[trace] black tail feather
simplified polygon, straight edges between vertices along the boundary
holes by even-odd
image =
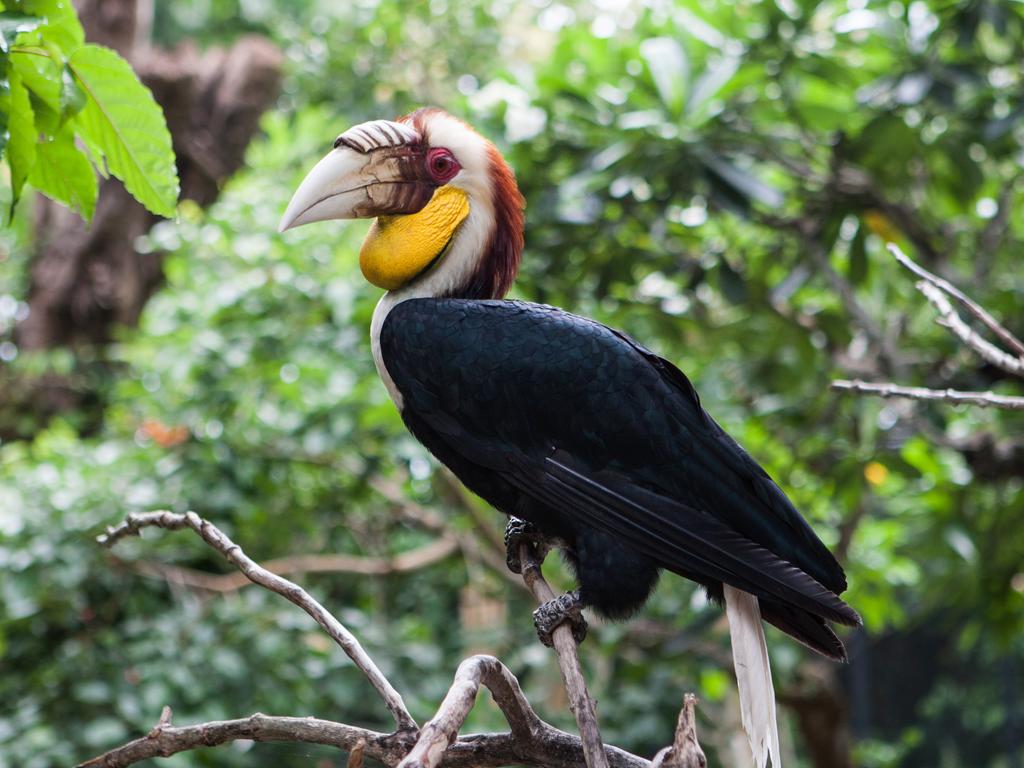
[[[847,662],[847,655],[844,645],[823,619],[805,610],[762,598],[759,602],[762,618],[813,650],[835,661]]]

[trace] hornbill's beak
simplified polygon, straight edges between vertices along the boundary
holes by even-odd
[[[393,214],[408,214],[418,212],[430,201],[436,186],[426,172],[425,147],[417,132],[404,124],[378,120],[353,127],[337,138],[334,149],[315,165],[295,192],[280,222],[279,231],[322,220],[364,218]]]

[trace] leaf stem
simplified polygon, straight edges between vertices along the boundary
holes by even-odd
[[[44,48],[23,46],[12,46],[10,49],[10,53],[19,53],[39,56],[52,59],[53,58],[50,52]]]

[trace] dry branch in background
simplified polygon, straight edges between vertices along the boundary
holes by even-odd
[[[950,389],[941,390],[918,387],[908,387],[886,382],[882,383],[871,383],[858,380],[836,380],[831,383],[831,388],[838,391],[846,391],[876,395],[883,398],[905,398],[946,402],[956,404],[963,404],[1014,410],[1024,410],[1024,397],[1004,396],[989,392],[968,392]]]
[[[448,533],[416,549],[390,557],[372,557],[342,554],[317,555],[313,554],[284,557],[265,562],[262,567],[274,574],[281,576],[311,573],[344,573],[358,575],[389,575],[416,571],[444,560],[460,549],[460,543],[456,535]],[[143,575],[164,580],[170,583],[218,593],[231,593],[253,583],[244,573],[213,574],[192,568],[144,561],[127,561],[117,558],[116,562],[129,567]]]
[[[1015,352],[1018,357],[1019,361],[1024,361],[1024,343],[995,319],[992,315],[949,282],[935,275],[917,264],[903,253],[899,247],[893,243],[888,243],[887,248],[900,264],[917,276],[924,282],[933,286],[951,297],[971,314],[978,319]]]
[[[887,248],[900,264],[919,278],[916,287],[936,309],[939,315],[936,322],[946,328],[965,346],[973,350],[984,360],[1010,374],[1024,378],[1024,343],[983,308],[949,282],[935,275],[914,262],[895,244],[889,243]],[[1000,395],[992,392],[970,392],[901,386],[893,382],[865,382],[858,380],[834,380],[830,387],[835,390],[875,395],[885,398],[894,397],[991,407],[1013,410],[1024,410],[1024,397]],[[961,316],[951,303],[950,298],[993,333],[1011,352],[988,341],[975,331]]]
[[[573,711],[584,739],[564,732],[541,720],[526,699],[515,676],[496,658],[484,655],[472,656],[460,663],[453,682],[433,719],[420,729],[397,693],[353,635],[328,611],[300,587],[256,563],[214,525],[192,512],[182,514],[163,511],[133,514],[98,538],[101,544],[109,547],[149,526],[172,530],[191,529],[241,571],[245,578],[284,597],[304,609],[339,644],[376,689],[396,721],[396,732],[388,734],[312,717],[281,717],[256,713],[248,717],[179,727],[171,724],[171,709],[166,706],[150,733],[80,764],[78,768],[119,768],[150,759],[239,740],[305,742],[334,746],[350,752],[350,766],[360,766],[366,756],[399,768],[485,768],[509,765],[540,766],[547,768],[653,768],[652,762],[601,742],[592,700],[587,691],[571,629],[563,625],[552,633]],[[681,712],[673,745],[659,753],[657,765],[663,768],[707,768],[697,740],[693,721],[696,698],[688,694]],[[483,685],[488,689],[509,725],[509,733],[458,735]],[[540,572],[541,561],[533,550],[523,550],[523,579],[539,601],[545,602],[555,597]],[[450,543],[443,537],[425,548]]]

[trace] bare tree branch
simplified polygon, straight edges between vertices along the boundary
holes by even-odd
[[[915,285],[939,313],[938,323],[946,328],[964,344],[990,363],[1009,373],[1024,377],[1024,343],[998,322],[983,308],[946,280],[938,277],[914,262],[896,244],[888,243],[887,248],[900,264],[920,279]],[[869,383],[857,380],[833,380],[830,389],[875,395],[885,398],[895,397],[991,407],[1012,410],[1024,410],[1024,397],[1001,395],[990,392],[969,392],[950,389],[942,390],[918,387],[909,387],[890,382]],[[966,323],[950,302],[947,296],[955,300],[1017,353],[1017,358],[983,338]]]
[[[557,655],[571,710],[575,716],[583,743],[588,768],[609,768],[597,720],[595,702],[589,695],[579,659],[576,642],[571,629],[566,623],[561,623],[552,633],[553,646]],[[524,544],[521,548],[522,577],[537,601],[542,604],[555,599],[555,595],[544,578],[541,569],[542,560],[538,558],[534,547]]]
[[[931,284],[952,298],[980,321],[1013,350],[1020,360],[1024,363],[1024,343],[995,319],[992,315],[949,282],[935,275],[914,262],[894,243],[888,243],[887,248],[900,264],[927,283]],[[1019,364],[1017,370],[1012,372],[1020,374],[1021,368]]]
[[[940,316],[936,321],[956,336],[961,342],[975,351],[985,360],[1007,372],[1019,376],[1024,376],[1024,358],[1017,358],[1005,352],[982,337],[967,324],[954,309],[942,289],[927,281],[921,280],[915,285],[918,289],[938,311]]]
[[[164,511],[145,513],[131,513],[121,525],[110,528],[98,540],[101,545],[110,546],[125,537],[139,535],[142,528],[153,526],[171,530],[190,528],[240,570],[249,580],[281,595],[307,612],[339,645],[373,685],[394,717],[399,731],[415,730],[417,726],[399,694],[379,669],[354,636],[326,609],[299,586],[267,570],[248,557],[237,545],[214,525],[190,511],[183,514]]]
[[[885,398],[895,397],[922,400],[938,401],[957,404],[964,404],[1013,410],[1024,410],[1024,397],[1004,396],[989,392],[967,392],[950,389],[942,390],[902,386],[890,382],[878,383],[871,383],[858,380],[835,380],[830,384],[833,390],[854,392],[875,395]]]

